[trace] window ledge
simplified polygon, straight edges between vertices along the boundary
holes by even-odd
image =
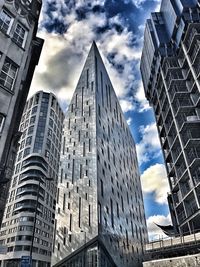
[[[0,32],[1,32],[8,38],[10,38],[10,35],[2,28],[0,28]]]
[[[2,88],[3,89],[13,95],[14,95],[14,91],[12,91],[2,85],[0,85],[0,90]]]
[[[24,51],[26,50],[20,45],[16,42],[14,38],[11,38],[11,39],[13,42],[14,43],[21,49]]]

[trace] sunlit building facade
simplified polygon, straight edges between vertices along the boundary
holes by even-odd
[[[33,267],[50,267],[53,239],[53,233],[55,218],[55,211],[57,184],[59,165],[64,115],[55,97],[52,93],[48,93],[40,91],[28,100],[25,106],[20,126],[20,130],[22,134],[13,176],[5,210],[0,235],[0,246],[7,246],[7,254],[4,255],[0,254],[1,266],[8,267],[16,267],[21,266],[21,256],[31,256],[30,251],[32,250]]]
[[[144,44],[141,61],[141,70],[145,92],[147,98],[154,109],[157,125],[166,165],[170,187],[170,192],[168,199],[173,223],[176,233],[187,234],[195,232],[200,230],[200,123],[200,22],[200,3],[196,0],[162,0],[160,12],[152,13],[151,18],[147,20],[144,37]]]
[[[135,145],[118,100],[95,43],[93,43],[66,115],[64,126],[64,133],[62,142],[60,171],[58,185],[55,233],[55,243],[52,264],[57,263],[57,266],[71,266],[72,262],[78,266],[88,266],[93,267],[98,266],[116,266],[120,267],[141,266],[143,243],[147,241],[147,233],[139,172]],[[80,254],[76,254],[80,248]]]
[[[43,43],[43,40],[36,36],[40,12],[42,4],[41,0],[28,1],[12,0],[0,0],[0,225],[2,220],[7,196],[12,175],[20,136],[20,132],[18,130],[24,106],[25,105],[29,89],[35,67],[38,63]]]

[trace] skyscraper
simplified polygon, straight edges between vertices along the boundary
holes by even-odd
[[[20,134],[18,130],[23,110],[27,97],[34,70],[38,62],[43,44],[43,40],[37,37],[36,34],[41,6],[42,5],[41,0],[30,1],[14,0],[8,1],[0,0],[0,186],[0,225],[1,223],[6,199],[8,192],[10,180],[12,176],[15,158]]]
[[[64,125],[64,132],[61,153],[61,162],[57,196],[56,220],[55,231],[55,243],[52,263],[60,262],[61,258],[65,260],[55,266],[67,266],[73,263],[77,266],[116,266],[120,267],[141,266],[142,245],[147,239],[147,232],[145,219],[142,193],[135,146],[134,142],[115,93],[95,43],[93,43],[68,109]],[[79,248],[81,253],[75,254]]]
[[[181,234],[191,233],[200,230],[200,145],[200,83],[200,3],[196,0],[162,0],[160,12],[152,13],[151,18],[147,20],[144,37],[144,44],[141,62],[141,70],[145,92],[147,97],[154,109],[159,134],[164,157],[166,164],[169,182],[171,191],[168,197],[172,220],[175,230]]]
[[[21,256],[32,256],[33,260],[33,266],[50,267],[53,238],[53,229],[55,217],[55,211],[57,183],[60,155],[62,131],[64,116],[62,111],[55,97],[52,93],[47,93],[40,91],[28,100],[25,106],[20,127],[22,134],[20,141],[20,146],[17,155],[14,174],[12,178],[11,185],[2,224],[0,235],[0,244],[7,247],[7,255],[0,255],[0,259],[5,267],[9,266],[11,267],[20,266]]]

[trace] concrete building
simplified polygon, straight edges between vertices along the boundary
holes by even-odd
[[[20,130],[22,134],[16,162],[14,174],[12,178],[11,185],[2,224],[0,235],[0,244],[7,247],[7,254],[0,256],[1,266],[8,267],[16,267],[20,266],[21,258],[25,256],[29,257],[32,253],[33,263],[32,267],[50,267],[53,238],[53,232],[55,217],[55,211],[57,184],[59,165],[64,115],[55,97],[52,93],[47,93],[40,91],[28,100],[25,106],[20,126]]]
[[[0,225],[1,223],[6,199],[13,170],[20,134],[18,131],[21,117],[26,100],[35,67],[38,62],[42,48],[43,40],[36,37],[37,26],[42,3],[41,0],[30,1],[14,0],[0,0],[0,185]]]
[[[141,72],[146,96],[154,110],[162,148],[167,170],[170,187],[170,192],[168,199],[173,223],[176,233],[185,234],[196,232],[200,230],[200,123],[200,17],[200,5],[198,0],[162,0],[161,5],[160,12],[152,13],[151,18],[147,20],[144,37],[144,44],[141,61]]]
[[[118,100],[95,43],[93,43],[82,72],[66,115],[61,153],[61,163],[57,196],[56,220],[55,231],[55,243],[52,264],[57,263],[57,266],[69,266],[73,263],[77,266],[116,266],[120,267],[141,266],[142,256],[142,244],[147,242],[147,231],[145,219],[142,193],[135,145]],[[80,253],[76,253],[79,248]]]

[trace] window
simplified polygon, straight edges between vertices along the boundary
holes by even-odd
[[[17,71],[17,67],[7,58],[6,58],[0,74],[0,85],[4,86],[5,87],[10,90],[13,90],[13,86],[15,79]]]
[[[30,124],[34,123],[36,118],[36,116],[32,116],[30,120]]]
[[[18,44],[20,47],[24,47],[25,45],[26,38],[27,34],[27,32],[23,26],[18,23],[16,26],[13,36],[13,38],[14,42]]]
[[[31,115],[32,114],[33,114],[37,112],[37,106],[34,106],[32,109]]]
[[[28,129],[28,134],[32,134],[34,130],[34,126],[30,126]]]
[[[30,137],[27,137],[26,141],[26,145],[31,145],[32,140],[32,136],[28,136]]]
[[[1,113],[0,115],[0,134],[2,132],[4,124],[5,118]]]
[[[22,157],[25,157],[30,154],[30,148],[26,148],[24,151],[24,156]]]
[[[8,34],[10,31],[13,21],[13,19],[11,15],[8,15],[10,14],[6,11],[2,9],[0,13],[0,29],[6,33]]]

